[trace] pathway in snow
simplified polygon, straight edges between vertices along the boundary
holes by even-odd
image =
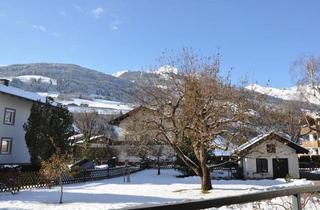
[[[214,189],[210,193],[202,194],[200,190],[200,180],[198,177],[176,178],[179,172],[170,169],[166,170],[161,170],[162,174],[159,177],[156,170],[145,170],[131,175],[131,183],[123,183],[122,177],[78,184],[65,185],[64,204],[57,204],[59,196],[59,188],[47,189],[38,189],[22,191],[16,195],[12,195],[8,193],[0,193],[0,208],[11,209],[98,209],[112,209],[123,208],[135,205],[148,204],[167,203],[195,199],[202,199],[240,194],[257,191],[301,185],[312,184],[312,182],[303,180],[296,180],[290,183],[286,183],[283,179],[271,180],[249,180],[245,181],[237,180],[213,180]]]

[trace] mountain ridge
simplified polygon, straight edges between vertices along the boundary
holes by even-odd
[[[93,94],[100,95],[109,100],[124,101],[128,101],[128,100],[132,94],[132,90],[134,90],[135,86],[132,82],[98,71],[74,64],[52,63],[32,63],[28,64],[15,64],[3,66],[0,67],[0,78],[7,78],[11,79],[11,84],[12,86],[35,92],[58,92],[64,95],[73,94],[82,94],[89,95]],[[51,78],[56,81],[56,85],[52,84],[44,84],[40,79],[32,79],[27,83],[21,80],[17,77],[26,75],[31,76],[41,76]]]

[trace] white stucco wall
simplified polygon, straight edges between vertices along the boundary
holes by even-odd
[[[30,163],[30,156],[26,145],[25,138],[25,132],[23,128],[24,123],[26,123],[28,118],[30,114],[30,110],[33,102],[27,100],[12,96],[6,94],[0,93],[0,139],[3,137],[8,137],[12,138],[12,145],[10,154],[0,154],[0,164],[26,164]],[[16,110],[15,117],[15,125],[5,125],[3,122],[4,118],[4,114],[5,108],[10,108]]]
[[[245,178],[273,178],[273,164],[272,162],[274,158],[288,158],[288,163],[289,175],[293,178],[299,178],[299,168],[298,157],[295,150],[288,146],[276,140],[272,140],[268,140],[257,146],[251,149],[247,155],[242,159],[243,173]],[[256,158],[262,158],[267,159],[268,163],[268,173],[257,173],[256,164]],[[276,144],[276,153],[268,153],[266,147],[267,144]]]

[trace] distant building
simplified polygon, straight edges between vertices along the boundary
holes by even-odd
[[[121,115],[109,123],[114,126],[117,131],[117,142],[114,148],[118,149],[118,158],[120,162],[128,161],[131,162],[138,162],[142,160],[142,157],[134,154],[137,151],[132,151],[132,148],[130,148],[132,134],[129,128],[131,124],[134,124],[136,120],[148,117],[148,110],[141,106],[140,106],[126,113]],[[161,148],[161,160],[168,161],[172,161],[175,157],[175,153],[171,146],[167,145],[156,145],[150,146],[149,144],[148,149],[151,151],[147,151],[148,155],[147,156],[149,159],[154,160],[157,158],[155,154],[157,150]]]
[[[309,152],[308,150],[295,143],[290,140],[290,136],[282,133],[271,132],[266,134],[260,135],[252,139],[246,143],[242,145],[237,148],[236,153],[241,158],[240,165],[243,169],[243,174],[244,178],[282,178],[288,175],[293,178],[299,178],[299,169],[298,154],[305,154]]]
[[[314,113],[308,112],[310,113],[306,113],[304,123],[301,130],[301,135],[306,137],[301,143],[303,147],[307,148],[310,152],[310,155],[320,155],[320,113]]]
[[[38,101],[45,102],[45,98],[35,93],[30,92],[20,89],[9,86],[9,80],[0,79],[0,118],[3,118],[0,122],[0,165],[7,164],[30,164],[30,157],[27,146],[25,140],[25,132],[23,126],[27,121],[29,117],[31,108],[33,103]]]

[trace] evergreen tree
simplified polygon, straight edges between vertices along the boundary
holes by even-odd
[[[26,133],[25,137],[31,158],[32,164],[37,166],[41,165],[41,162],[49,159],[54,153],[61,154],[67,154],[70,150],[70,146],[67,138],[74,134],[72,123],[73,121],[72,114],[64,107],[61,105],[52,105],[53,99],[48,98],[45,103],[36,102],[32,106],[30,115],[27,122],[24,126]]]

